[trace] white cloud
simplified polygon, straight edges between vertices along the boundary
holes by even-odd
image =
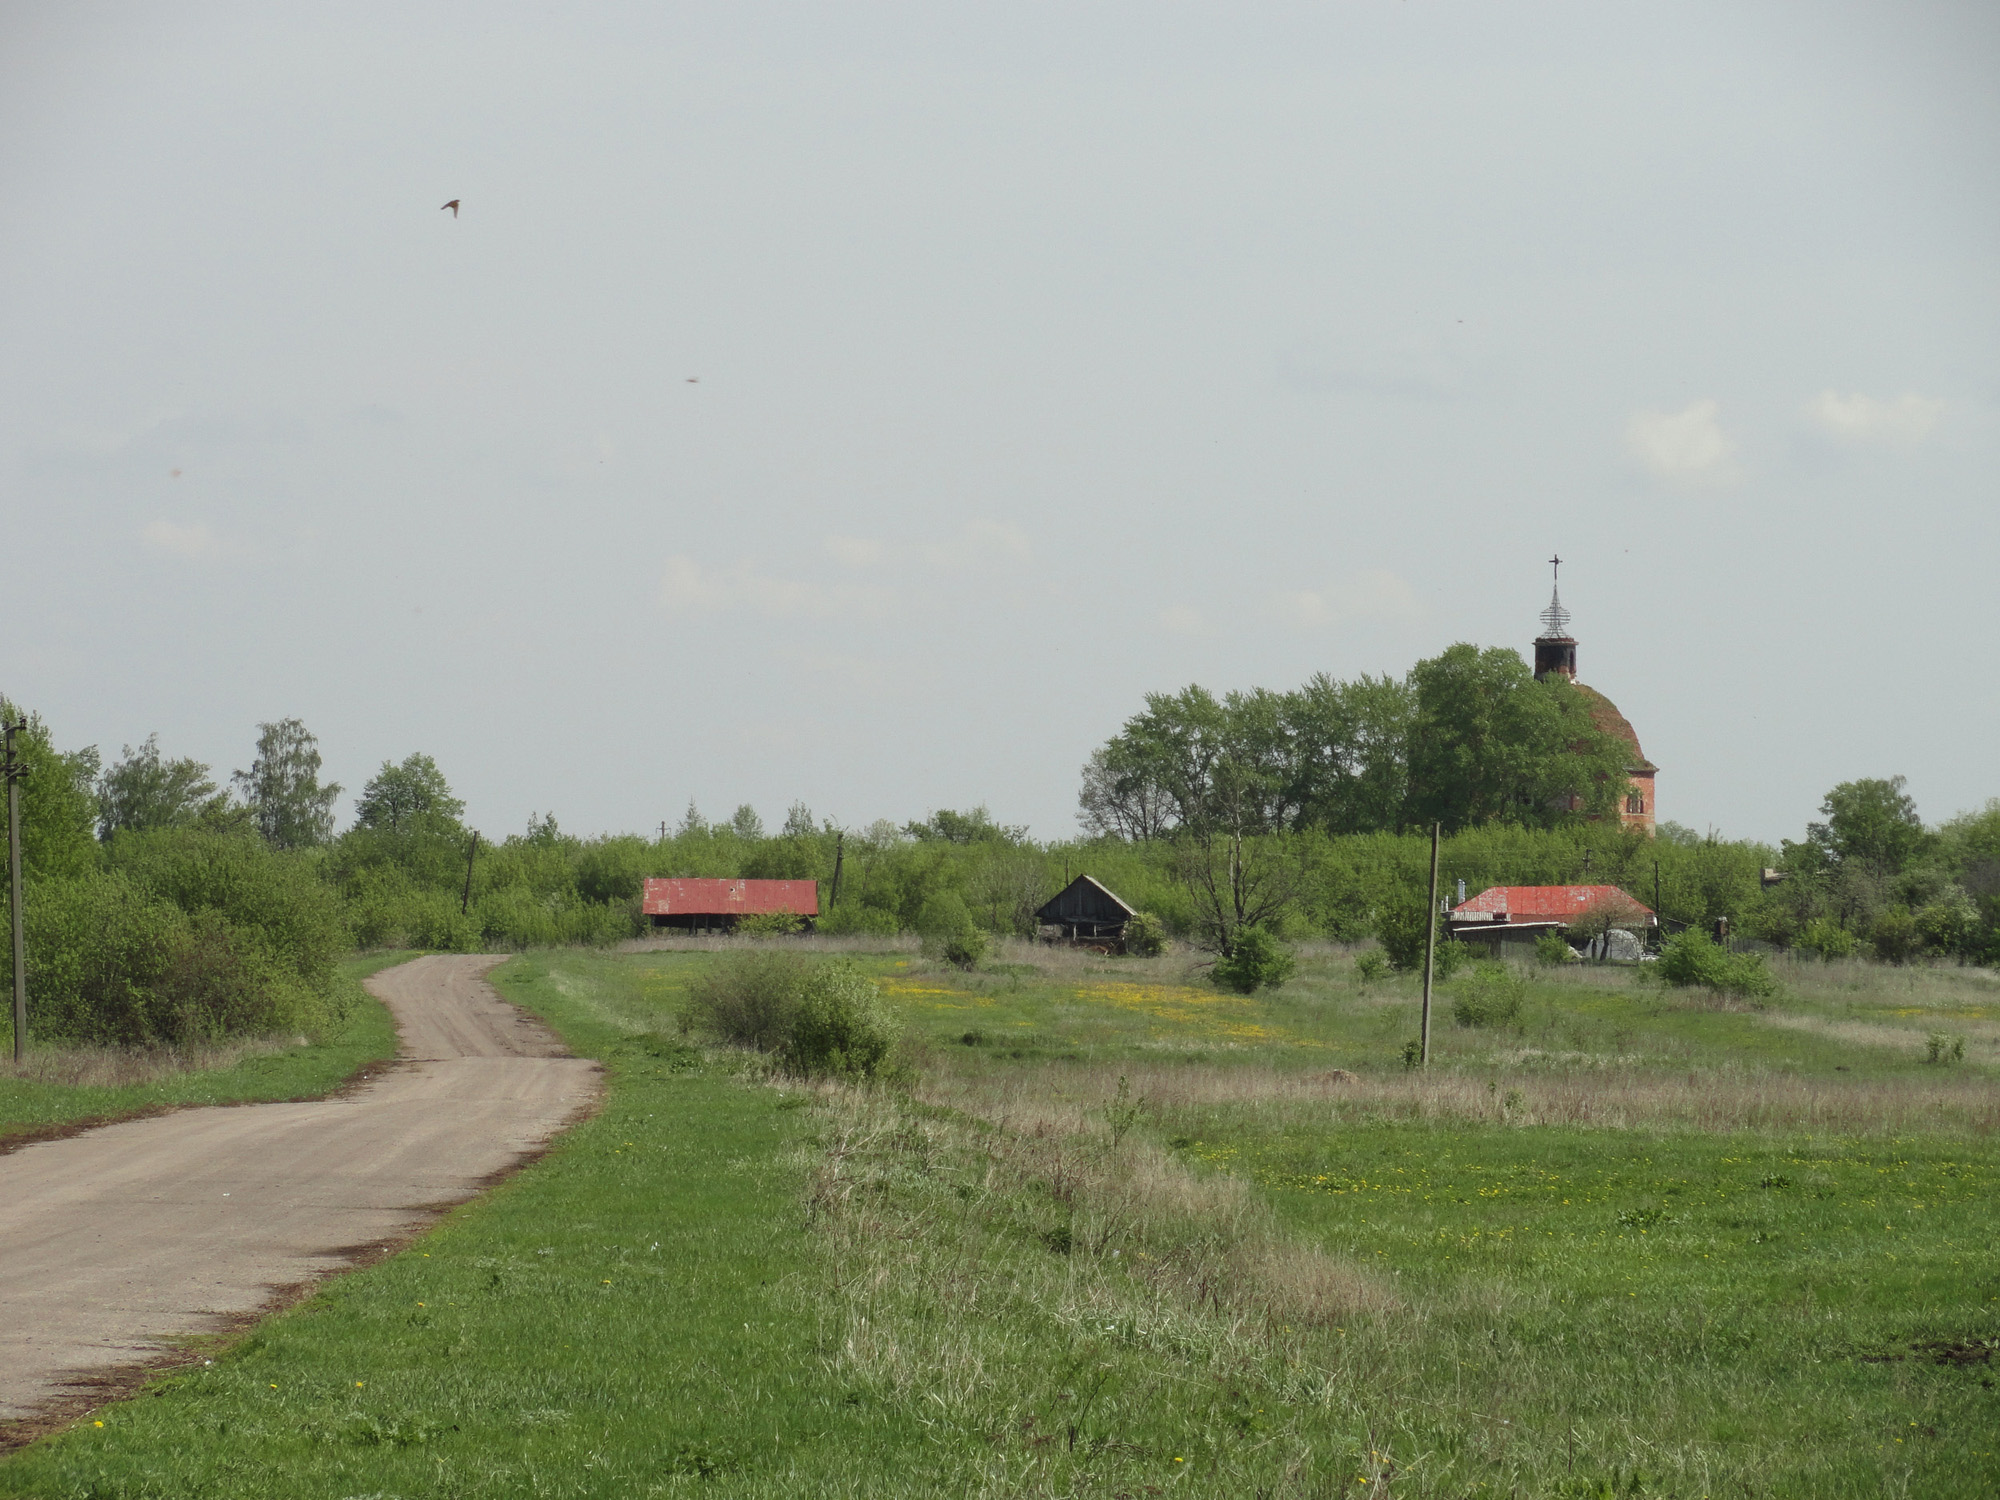
[[[1157,618],[1161,627],[1172,633],[1191,636],[1201,634],[1205,624],[1204,618],[1198,610],[1186,605],[1174,605],[1160,611]]]
[[[1636,456],[1656,474],[1664,478],[1702,481],[1724,479],[1732,473],[1731,459],[1737,447],[1719,423],[1719,405],[1714,399],[1702,399],[1677,412],[1644,411],[1634,416],[1627,427],[1627,442]]]
[[[828,618],[856,615],[878,617],[888,612],[891,597],[882,589],[852,585],[829,586],[760,574],[743,562],[719,571],[708,570],[689,557],[674,554],[665,561],[658,599],[668,611],[681,614],[722,613],[783,618],[797,617]]]
[[[838,561],[849,567],[862,568],[876,566],[883,562],[887,553],[885,545],[879,540],[830,536],[824,539],[825,550]]]
[[[159,518],[142,529],[141,536],[148,545],[176,556],[193,559],[208,559],[221,556],[226,549],[222,540],[205,522],[183,525]]]
[[[1033,555],[1028,534],[1015,524],[987,520],[975,520],[965,523],[957,537],[947,542],[927,546],[922,550],[923,561],[935,567],[965,567],[989,561],[1026,561]]]
[[[1829,434],[1851,441],[1917,444],[1932,435],[1942,418],[1947,404],[1942,399],[1909,392],[1888,401],[1861,394],[1843,395],[1828,389],[1806,403],[1806,414]]]
[[[1402,577],[1384,570],[1372,570],[1354,576],[1330,590],[1283,590],[1273,596],[1268,607],[1277,617],[1299,627],[1313,629],[1358,620],[1380,622],[1412,618],[1421,612],[1414,590]]]

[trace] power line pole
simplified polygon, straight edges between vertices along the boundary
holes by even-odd
[[[1427,1069],[1430,1056],[1433,979],[1436,941],[1441,824],[1434,822],[1427,906],[1427,926],[1422,998],[1422,1017],[1420,1062]]]
[[[13,1056],[16,1063],[23,1062],[27,1024],[23,922],[24,894],[20,854],[19,785],[28,769],[20,764],[16,748],[16,736],[26,727],[25,722],[17,722],[4,728],[4,767],[0,767],[7,789],[10,893],[13,971]]]
[[[473,875],[473,868],[479,837],[477,830],[472,833],[468,851],[468,861],[460,914],[465,915],[469,913],[469,901]]]

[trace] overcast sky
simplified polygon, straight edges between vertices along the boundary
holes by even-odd
[[[1835,781],[1902,772],[1932,820],[2000,795],[2000,484],[2000,7],[1969,2],[1138,4],[260,4],[0,4],[0,691],[43,712],[63,746],[140,742],[229,769],[248,764],[258,721],[300,715],[349,789],[413,749],[433,753],[489,835],[550,809],[573,832],[642,828],[751,801],[774,824],[794,798],[848,824],[981,803],[1046,838],[1072,833],[1079,764],[1156,688],[1294,686],[1313,674],[1395,673],[1459,640],[1529,649],[1557,549],[1584,677],[1621,705],[1659,766],[1660,815],[1731,836],[1794,837]]]

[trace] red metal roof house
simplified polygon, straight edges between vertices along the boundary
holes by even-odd
[[[1621,889],[1611,885],[1572,885],[1564,886],[1495,886],[1453,908],[1448,919],[1452,937],[1494,941],[1510,938],[1532,938],[1544,932],[1560,932],[1591,919],[1617,926],[1646,928],[1657,926],[1656,914]]]
[[[730,929],[744,916],[788,913],[809,920],[818,916],[816,880],[681,878],[647,878],[644,883],[642,913],[654,927],[677,927],[691,930]]]

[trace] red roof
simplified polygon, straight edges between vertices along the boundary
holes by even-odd
[[[1652,918],[1651,910],[1614,885],[1574,885],[1566,886],[1494,886],[1454,908],[1451,916],[1457,920],[1494,920],[1503,917],[1510,922],[1570,922],[1599,907],[1609,906],[1621,913],[1631,912]]]
[[[818,913],[816,880],[680,878],[647,878],[644,884],[642,911],[644,915],[753,915],[782,912],[815,917]]]

